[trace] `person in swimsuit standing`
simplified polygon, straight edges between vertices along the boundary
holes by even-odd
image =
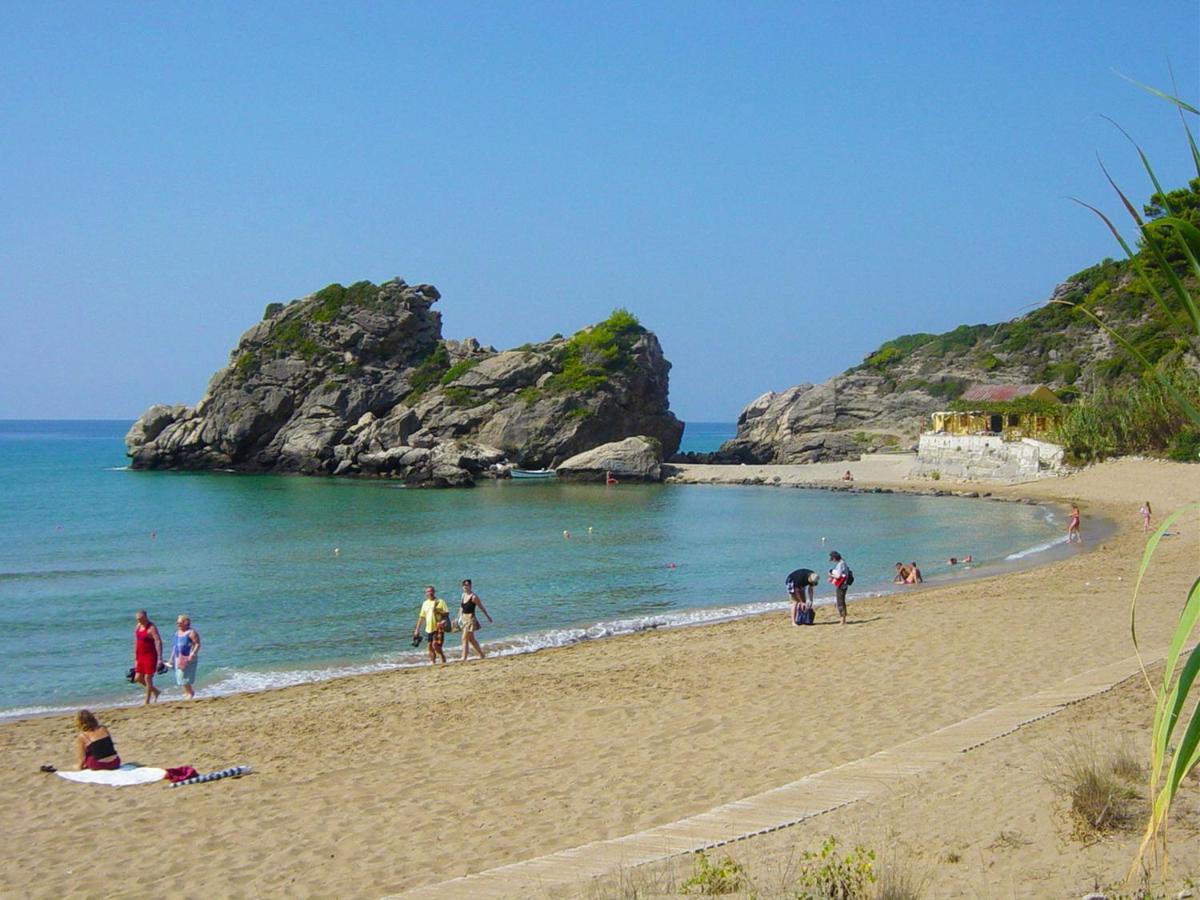
[[[186,699],[194,699],[194,685],[200,647],[200,637],[195,629],[191,627],[190,616],[180,615],[177,620],[177,631],[174,636],[169,664],[174,667],[176,684],[182,687]]]
[[[1075,542],[1082,543],[1080,530],[1081,516],[1078,506],[1074,505],[1071,510],[1068,527],[1067,538],[1069,543]]]
[[[134,635],[134,660],[135,682],[145,686],[145,704],[149,704],[158,698],[160,691],[153,685],[153,678],[157,674],[159,664],[162,659],[162,643],[159,631],[154,623],[150,621],[145,610],[138,610],[136,614],[136,623]]]
[[[460,620],[462,635],[462,648],[461,661],[468,661],[470,648],[473,647],[481,659],[485,656],[474,633],[480,628],[476,611],[480,611],[488,618],[489,624],[494,621],[485,607],[482,600],[473,590],[471,579],[465,579],[462,583],[462,594],[460,604]]]
[[[121,760],[117,753],[108,729],[99,723],[94,714],[87,710],[80,710],[76,715],[76,726],[79,733],[76,742],[79,769],[102,770],[114,770],[120,768]]]
[[[1143,532],[1151,530],[1152,509],[1149,501],[1145,501],[1139,511],[1143,521]]]

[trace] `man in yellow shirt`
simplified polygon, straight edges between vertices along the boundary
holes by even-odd
[[[423,625],[429,642],[429,654],[431,664],[435,664],[439,655],[443,664],[447,661],[443,651],[444,635],[449,626],[449,609],[445,602],[436,596],[433,585],[428,585],[425,590],[425,599],[421,607],[413,634],[414,639],[418,639]]]

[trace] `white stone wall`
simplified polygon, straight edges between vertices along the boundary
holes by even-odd
[[[1056,473],[1063,463],[1063,447],[1027,438],[1019,441],[1006,441],[998,435],[977,435],[963,436],[923,432],[919,440],[917,461],[913,471],[913,475],[931,477],[936,473],[941,477],[957,480],[981,479],[1006,481],[1025,480]]]

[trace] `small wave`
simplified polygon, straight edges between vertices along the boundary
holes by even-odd
[[[122,472],[133,471],[129,465],[125,465],[121,466],[106,467],[102,470],[112,472]]]
[[[9,708],[0,710],[0,722],[14,719],[72,713],[76,713],[80,708],[99,709],[105,709],[141,706],[143,700],[139,699],[119,702],[83,702],[66,706],[55,706],[45,705]]]
[[[217,670],[218,676],[216,681],[202,684],[201,690],[204,696],[224,695],[271,690],[353,676],[381,672],[427,664],[427,659],[423,652],[414,651],[408,659],[394,659],[357,664],[292,670],[277,670],[273,671],[226,669]]]
[[[500,639],[489,643],[489,655],[510,656],[585,642],[664,628],[687,627],[735,620],[770,612],[779,612],[788,608],[788,601],[769,601],[732,606],[697,609],[599,622],[585,627],[554,629]],[[885,590],[858,593],[850,602],[874,598],[883,595]],[[831,596],[816,600],[814,605],[824,607],[833,605],[834,600]]]
[[[76,711],[79,707],[45,706],[32,706],[7,709],[0,711],[0,721],[11,719],[56,714]]]
[[[129,574],[133,569],[105,568],[93,568],[91,569],[59,569],[16,571],[0,571],[0,583],[7,582],[35,581],[76,578],[92,578],[115,577]]]
[[[1010,554],[1005,557],[1005,561],[1013,561],[1022,559],[1051,549],[1056,546],[1067,543],[1067,538],[1065,535],[1051,541],[1039,544]]]

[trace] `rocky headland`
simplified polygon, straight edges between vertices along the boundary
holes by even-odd
[[[577,454],[636,435],[654,439],[666,456],[676,451],[684,426],[668,409],[668,363],[657,338],[624,309],[568,338],[559,336],[502,352],[470,338],[459,342],[442,338],[440,314],[430,308],[441,296],[433,285],[409,285],[399,279],[380,284],[333,285],[289,304],[270,303],[262,320],[243,334],[226,367],[214,374],[204,398],[194,406],[152,406],[138,419],[125,438],[132,467],[143,469],[228,469],[237,471],[392,477],[420,486],[466,486],[480,476],[502,474],[506,466],[549,468]]]
[[[1132,385],[1142,375],[1140,365],[1079,307],[1087,309],[1129,339],[1146,359],[1165,368],[1178,365],[1194,372],[1200,369],[1196,345],[1168,327],[1162,312],[1128,261],[1105,260],[1058,285],[1044,305],[1014,320],[996,324],[963,325],[943,334],[909,334],[886,342],[860,364],[820,384],[804,384],[760,396],[741,410],[736,436],[705,461],[748,464],[795,463],[858,459],[865,453],[914,448],[919,432],[930,424],[930,413],[948,408],[970,385],[980,383],[1044,383],[1068,403],[1086,386],[1089,393]]]

